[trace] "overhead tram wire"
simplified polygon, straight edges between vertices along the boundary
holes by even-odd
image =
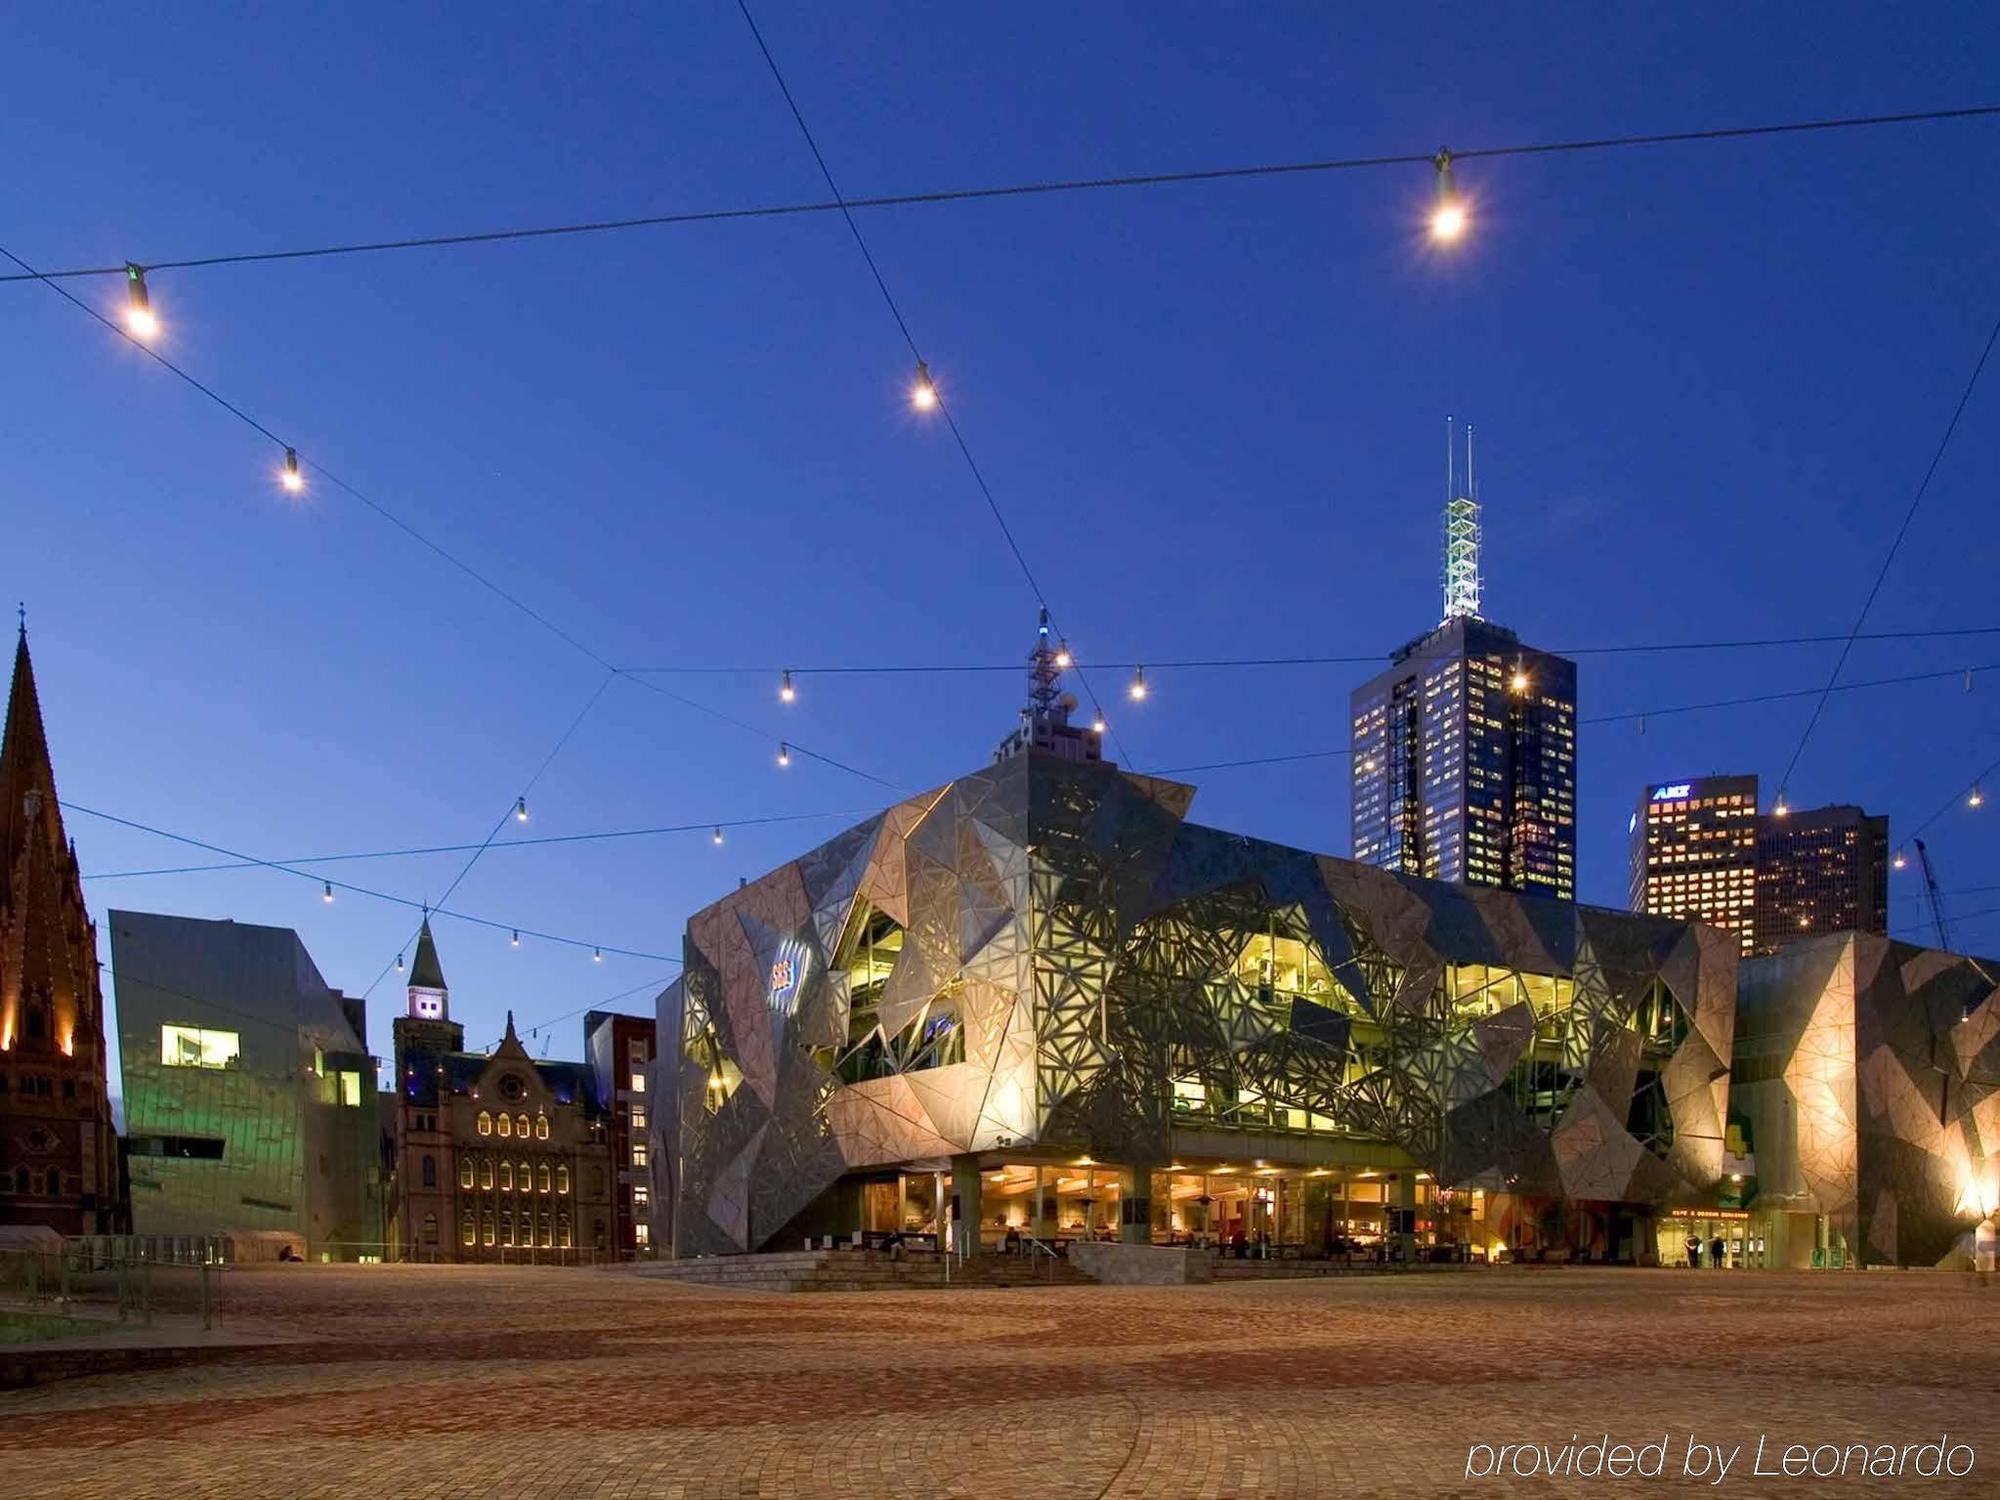
[[[1799,761],[1821,717],[1827,701],[1874,604],[1968,406],[2000,334],[2000,319],[1996,319],[1908,506],[1854,622],[1781,777],[1778,788],[1781,799],[1790,784]]]
[[[432,905],[442,908],[512,818],[526,819],[526,799],[618,675],[616,668],[609,668],[603,678],[482,842],[475,847],[457,874],[436,901],[425,903],[422,923],[398,949],[398,959],[386,964],[363,993],[365,1001],[394,965],[400,964],[400,954],[419,939]]]
[[[1638,721],[1681,714],[1793,700],[1814,696],[1826,689],[1809,687],[1657,708],[1583,717],[1577,719],[1578,726]],[[1350,747],[1335,747],[1160,769],[1148,774],[1167,776],[1350,756]],[[1968,667],[1963,666],[1838,684],[1832,691],[1850,692],[1929,681],[1962,678],[1967,672],[1980,673],[2000,670],[2000,662]]]
[[[928,364],[867,243],[792,92],[745,0],[737,0],[739,10],[816,164],[890,314],[913,360],[930,402],[943,419],[1016,564],[1059,640],[1062,635],[1046,593],[1042,588],[942,392],[930,378]],[[1082,667],[1071,666],[1099,721],[1107,724],[1120,760],[1130,761],[1118,733],[1117,721],[1109,720]]]
[[[705,819],[700,822],[495,841],[489,847],[496,851],[662,836],[685,833],[707,833],[713,828],[733,829],[835,818],[866,818],[881,810],[877,807],[733,819]],[[282,858],[267,862],[281,865],[300,866],[470,852],[479,845],[462,843]],[[86,882],[264,868],[266,861],[245,859],[180,866],[110,871],[81,875]]]
[[[838,817],[866,818],[880,808],[857,808],[718,821],[711,819],[688,823],[492,842],[488,848],[499,850],[770,825]],[[219,863],[110,872],[82,877],[89,881],[274,867],[301,874],[287,867],[423,855],[466,852],[481,846],[472,844],[426,846],[269,860],[241,856]],[[1816,686],[1734,698],[1584,718],[1579,724],[1609,723],[1797,699],[1820,691]],[[1154,773],[1168,775],[1345,757],[1351,753],[1347,746],[1178,767]],[[1960,677],[1968,668],[1953,668],[1843,684],[1836,690],[1845,692]],[[143,824],[64,801],[62,807],[150,832],[161,832]],[[1912,832],[1920,833],[1965,799],[1962,790]],[[1975,783],[2000,774],[2000,759],[1975,776]],[[1970,671],[2000,670],[2000,662]]]
[[[621,674],[633,678],[655,675],[792,677],[825,676],[994,674],[1020,672],[1020,663],[965,663],[895,663],[820,665],[714,665],[632,666],[620,668]],[[1150,653],[1141,660],[1104,660],[1093,664],[1108,670],[1130,671],[1141,665],[1153,670],[1204,670],[1379,665],[1386,659],[1380,652],[1364,655],[1287,656],[1177,659]],[[1843,633],[1795,636],[1591,646],[1550,646],[1549,653],[1564,656],[1668,654],[1775,648],[1843,642],[1850,638]],[[2000,635],[2000,626],[1977,626],[1930,630],[1867,632],[1853,638],[1859,641],[1933,640]]]
[[[537,1022],[525,1029],[528,1036],[533,1037],[561,1022],[600,1008],[637,993],[663,988],[672,981],[672,975],[667,975],[632,986],[612,995]]]
[[[381,502],[307,456],[302,460],[309,470],[383,519],[616,678],[629,675],[560,625],[411,525]],[[0,256],[29,270],[32,279],[44,281],[52,291],[146,355],[217,406],[284,451],[289,465],[299,458],[296,448],[251,414],[52,279],[39,273],[5,246],[0,246]],[[633,680],[688,707],[777,744],[779,737],[692,699],[671,693],[633,676]],[[840,770],[888,787],[894,784],[790,741],[791,749]]]
[[[514,228],[328,244],[310,247],[145,260],[139,263],[147,271],[197,269],[512,242],[712,223],[1154,187],[1329,173],[1342,171],[1435,165],[1435,149],[1419,152],[1275,162],[1040,181],[801,202],[673,212]],[[1884,127],[1980,118],[2000,114],[2000,104],[1959,108],[1453,149],[1452,161],[1550,155]],[[121,276],[129,269],[123,263],[0,276],[0,283]]]
[[[97,819],[302,879],[312,885],[331,884],[334,889],[407,908],[428,910],[429,914],[499,931],[517,931],[524,936],[576,949],[598,948],[608,954],[674,963],[682,962],[675,957],[536,930],[512,921],[496,920],[438,906],[370,887],[326,878],[320,874],[307,872],[276,861],[264,860],[221,845],[67,801],[64,808]]]

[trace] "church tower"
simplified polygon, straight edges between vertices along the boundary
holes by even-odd
[[[428,1021],[448,1021],[448,990],[426,914],[421,927],[408,992],[408,1017]]]
[[[0,754],[0,1223],[48,1226],[66,1235],[124,1232],[127,1226],[117,1144],[110,1113],[102,1000],[94,925],[86,909],[73,847],[66,839],[24,626],[19,636]]]

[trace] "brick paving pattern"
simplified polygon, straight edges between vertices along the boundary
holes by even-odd
[[[1935,1273],[1803,1276],[1575,1269],[1160,1288],[1063,1287],[782,1296],[680,1286],[623,1270],[301,1266],[232,1273],[226,1303],[230,1325],[312,1336],[313,1341],[239,1350],[200,1366],[104,1375],[0,1394],[0,1496],[402,1496],[923,1497],[1126,1498],[1567,1494],[1715,1487],[1667,1482],[1465,1478],[1468,1443],[1669,1440],[1668,1476],[1677,1475],[1688,1436],[1746,1446],[1724,1493],[1765,1496],[1842,1492],[2000,1495],[2000,1287]],[[1978,1455],[1967,1479],[1790,1480],[1747,1475],[1758,1433],[1785,1442],[1928,1442],[1947,1432]]]

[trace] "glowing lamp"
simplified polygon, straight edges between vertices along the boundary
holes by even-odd
[[[1430,233],[1434,241],[1443,244],[1455,243],[1464,236],[1469,222],[1469,214],[1464,201],[1457,191],[1451,168],[1451,156],[1448,150],[1441,149],[1432,160],[1437,173],[1437,200],[1430,218]]]
[[[1073,657],[1066,647],[1058,647],[1053,659],[1054,666],[1059,670],[1066,670],[1073,665]]]
[[[517,822],[524,823],[528,821],[528,812],[525,805],[525,795],[518,797],[514,814]]]
[[[1148,695],[1149,690],[1146,681],[1143,666],[1137,666],[1134,677],[1128,688],[1128,694],[1135,701],[1144,700]]]
[[[323,883],[323,889],[322,898],[324,903],[332,903],[335,899],[333,890],[329,880]]]
[[[602,963],[602,955],[601,948],[593,948],[593,962]]]
[[[929,412],[937,407],[939,400],[938,394],[926,362],[919,360],[910,390],[910,400],[913,407],[920,412]]]
[[[518,930],[510,930],[510,946],[517,948],[520,944],[520,938]]]
[[[1526,692],[1530,685],[1530,677],[1523,671],[1518,669],[1510,676],[1509,683],[1511,691],[1518,695]]]
[[[304,481],[295,449],[288,447],[285,452],[285,461],[280,477],[281,483],[287,491],[296,494],[304,489]]]
[[[788,744],[781,742],[777,760],[777,764],[781,767],[787,767],[790,763],[790,756]]]
[[[724,841],[723,832],[719,825],[713,829],[712,842],[717,846],[722,845]]]
[[[134,263],[127,262],[126,268],[128,279],[128,303],[125,318],[127,328],[133,336],[143,341],[149,341],[156,337],[160,329],[159,321],[150,306],[150,301],[143,268]]]
[[[781,686],[779,692],[779,696],[782,702],[789,703],[795,701],[796,693],[792,679],[792,673],[786,669],[782,674]]]
[[[1983,804],[1983,795],[1979,787],[1975,784],[1970,791],[1968,797],[1968,805],[1975,808]]]

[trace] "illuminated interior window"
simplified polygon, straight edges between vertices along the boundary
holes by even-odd
[[[512,1117],[503,1112],[497,1118],[497,1131],[499,1136],[503,1138],[510,1138],[513,1132],[513,1126]]]
[[[538,1114],[535,1123],[535,1135],[537,1139],[545,1140],[549,1138],[549,1123],[546,1114]]]
[[[544,1162],[538,1167],[537,1176],[538,1191],[545,1194],[551,1191],[551,1172],[548,1164]]]
[[[240,1059],[240,1040],[238,1032],[206,1029],[182,1025],[162,1025],[162,1064],[167,1066],[223,1069],[235,1067]]]
[[[516,1127],[518,1136],[524,1140],[530,1138],[531,1130],[529,1117],[523,1114],[517,1117]]]
[[[650,1242],[650,1226],[642,1221],[634,1224],[635,1243],[642,1248],[647,1247]]]
[[[490,1112],[482,1110],[478,1115],[476,1125],[477,1133],[482,1136],[492,1135],[493,1129],[493,1118]]]
[[[556,1169],[556,1191],[560,1194],[568,1194],[571,1188],[569,1167],[565,1164],[559,1164]]]
[[[459,1172],[460,1187],[470,1189],[473,1185],[473,1166],[471,1160],[468,1158],[461,1161]]]
[[[498,1168],[500,1192],[509,1192],[513,1191],[513,1167],[511,1162],[501,1161]]]
[[[476,1237],[476,1229],[473,1219],[469,1216],[462,1220],[460,1227],[460,1242],[463,1247],[470,1247],[474,1245]]]
[[[340,1104],[346,1107],[359,1108],[362,1101],[361,1074],[357,1071],[343,1071],[338,1074]]]

